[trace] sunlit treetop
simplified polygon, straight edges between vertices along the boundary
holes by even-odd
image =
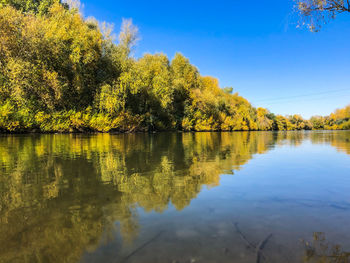
[[[63,2],[60,0],[1,0],[0,3],[0,7],[11,6],[20,11],[24,13],[32,13],[42,15],[44,15],[48,13],[49,9],[53,4],[58,3],[62,5],[67,9],[69,8],[69,4],[67,2]]]

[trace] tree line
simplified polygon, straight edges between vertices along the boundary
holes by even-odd
[[[200,75],[198,69],[190,63],[189,59],[178,53],[171,60],[164,54],[146,54],[137,60],[130,55],[138,39],[138,30],[129,19],[123,21],[118,40],[114,40],[112,27],[91,18],[84,19],[78,9],[58,0],[2,0],[0,4],[0,132],[26,132],[30,131],[51,132],[73,132],[78,131],[121,132],[175,130],[188,131],[235,131],[258,130],[350,129],[350,119],[349,106],[326,117],[314,117],[306,121],[300,115],[284,116],[271,114],[267,109],[254,107],[230,87],[220,88],[217,78]]]

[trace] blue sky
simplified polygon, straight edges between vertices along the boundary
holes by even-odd
[[[216,1],[196,0],[158,1],[154,0],[144,1],[110,1],[82,0],[84,16],[93,16],[99,20],[113,23],[118,34],[122,18],[132,18],[135,25],[139,27],[141,38],[134,55],[138,57],[147,52],[162,52],[172,58],[176,52],[181,52],[199,69],[201,74],[217,77],[222,87],[232,86],[236,92],[248,99],[253,105],[265,107],[278,114],[300,114],[305,117],[313,115],[327,115],[337,108],[343,107],[350,103],[350,86],[349,82],[350,72],[350,14],[341,15],[335,20],[324,26],[320,33],[312,33],[305,29],[296,28],[297,17],[293,11],[293,0],[246,0]]]

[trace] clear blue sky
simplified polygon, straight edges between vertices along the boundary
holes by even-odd
[[[122,18],[132,18],[135,25],[139,27],[141,38],[134,55],[138,57],[147,52],[162,52],[172,58],[176,52],[180,52],[190,59],[191,63],[198,67],[202,75],[210,75],[218,78],[222,87],[232,86],[236,92],[248,99],[255,106],[262,106],[277,114],[300,114],[305,117],[313,115],[327,115],[335,109],[350,104],[350,14],[342,15],[327,25],[318,33],[312,33],[304,29],[296,28],[297,18],[292,10],[293,0],[238,0],[224,1],[186,0],[168,1],[142,0],[126,1],[82,0],[84,16],[93,16],[99,20],[114,23],[117,34],[118,33]]]

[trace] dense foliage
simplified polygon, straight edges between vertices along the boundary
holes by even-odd
[[[58,0],[2,0],[0,4],[0,131],[9,132],[20,132],[31,131],[54,132],[91,131],[107,132],[112,131],[123,132],[164,130],[209,131],[282,130],[322,128],[348,128],[349,115],[333,114],[319,126],[319,117],[307,122],[297,115],[286,117],[271,114],[268,110],[261,108],[254,108],[248,101],[237,94],[232,94],[232,88],[221,89],[216,78],[201,76],[197,68],[190,64],[189,60],[179,53],[171,60],[164,54],[146,54],[138,60],[129,55],[138,39],[138,29],[128,20],[124,20],[117,45],[112,37],[111,28],[92,19],[84,19],[77,8],[72,8]]]
[[[313,129],[334,129],[349,130],[350,128],[350,105],[348,105],[348,106],[341,109],[336,110],[336,111],[328,116],[324,117],[319,116],[315,116],[310,119],[311,124],[313,127]]]

